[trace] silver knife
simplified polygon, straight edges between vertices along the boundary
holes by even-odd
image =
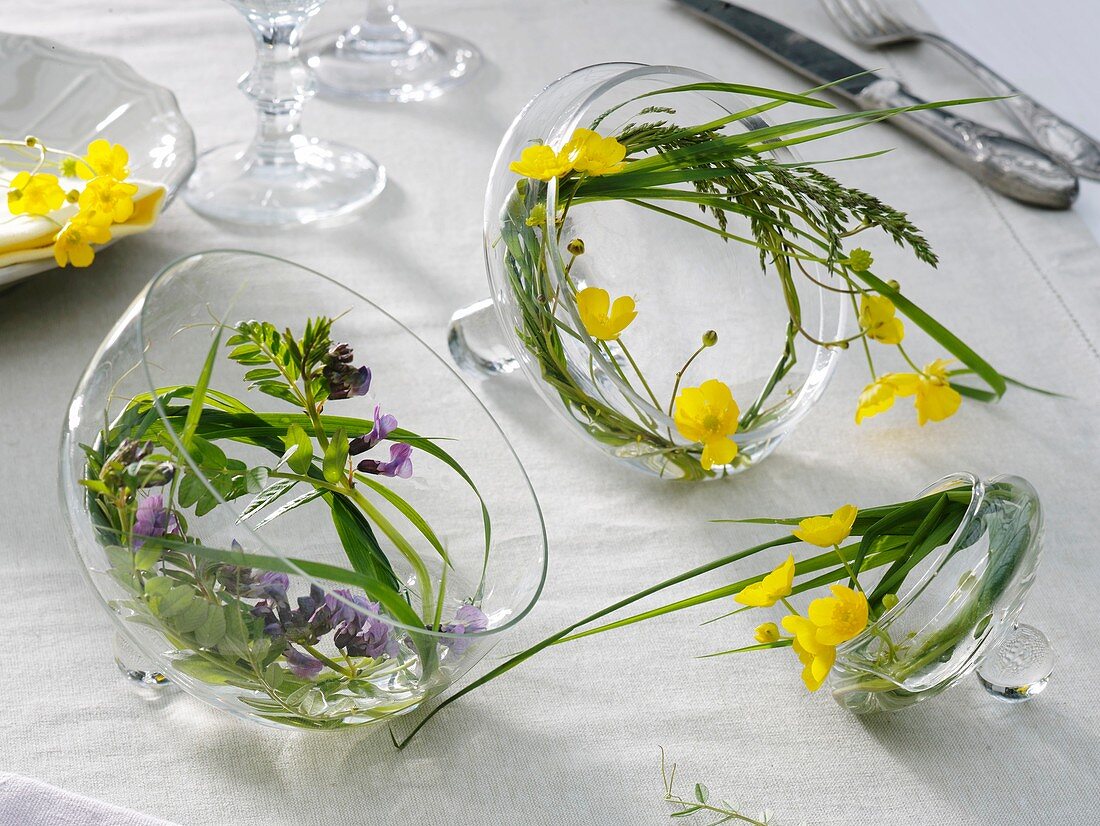
[[[894,115],[887,122],[899,126],[996,191],[1024,203],[1056,209],[1067,209],[1079,193],[1078,180],[1070,170],[1039,148],[940,108]],[[842,81],[831,89],[848,98],[863,110],[911,106],[925,103],[907,91],[899,81],[871,72],[823,45],[767,17],[724,0],[676,0],[683,5],[818,84]]]

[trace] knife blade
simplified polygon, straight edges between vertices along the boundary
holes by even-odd
[[[900,127],[991,188],[1021,202],[1054,209],[1068,209],[1080,191],[1077,177],[1056,159],[1035,146],[940,108],[895,114],[886,121]],[[682,5],[817,84],[836,83],[830,88],[866,110],[922,105],[924,101],[910,93],[898,80],[870,71],[846,57],[775,20],[725,0],[675,0]]]

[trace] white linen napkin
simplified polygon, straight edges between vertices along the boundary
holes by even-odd
[[[0,772],[0,826],[173,826],[168,822],[87,798],[21,775]]]

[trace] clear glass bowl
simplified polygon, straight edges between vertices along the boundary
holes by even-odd
[[[363,297],[311,270],[264,255],[216,250],[191,256],[166,267],[137,297],[96,352],[76,389],[64,427],[60,472],[61,497],[79,559],[123,636],[124,670],[156,682],[163,676],[200,699],[243,718],[278,726],[330,729],[366,724],[409,711],[455,682],[526,615],[540,594],[546,570],[546,541],[539,505],[517,456],[491,416],[449,366],[402,325]],[[345,439],[369,432],[379,404],[402,428],[363,455],[384,460],[401,441],[412,446],[412,478],[360,475],[354,488],[366,504],[348,495],[317,498],[264,521],[314,486],[300,482],[260,509],[259,501],[289,468],[282,439],[292,421],[310,427],[302,408],[250,389],[244,366],[228,358],[229,326],[253,319],[301,332],[308,317],[333,317],[332,342],[348,342],[372,371],[366,395],[328,399],[320,416],[331,445],[341,443],[333,427],[346,428]],[[128,509],[114,507],[120,477],[144,479],[133,494],[140,525],[143,504],[160,495],[159,527],[123,532],[112,519]],[[198,381],[208,357],[214,358],[204,405],[188,430],[187,407]],[[321,468],[320,447],[309,474],[332,482]],[[355,646],[338,641],[340,616]],[[374,553],[358,525],[365,519],[374,538]],[[110,479],[107,507],[95,480]],[[152,455],[142,458],[140,444],[153,440]],[[411,507],[425,522],[420,528],[408,514]],[[248,406],[226,401],[226,392]]]
[[[921,493],[925,496],[973,485],[968,510],[952,539],[907,577],[910,586],[895,605],[858,636],[839,647],[830,685],[834,697],[843,707],[858,714],[899,709],[941,693],[976,669],[984,673],[985,664],[1018,647],[1013,641],[1042,639],[1021,657],[1019,650],[1013,655],[1021,675],[1038,668],[1043,674],[1020,679],[1031,688],[1011,693],[996,692],[1012,700],[1041,689],[1049,673],[1050,653],[1041,634],[1017,622],[1040,560],[1042,540],[1042,512],[1038,495],[1026,480],[1013,476],[996,476],[984,482],[967,473],[944,478]]]
[[[528,223],[536,202],[544,200],[550,225],[557,206],[556,180],[544,188],[525,185],[508,167],[535,140],[560,149],[577,128],[597,125],[601,135],[615,134],[622,125],[658,118],[681,124],[706,123],[748,106],[737,96],[701,91],[638,99],[639,95],[715,79],[701,73],[677,67],[614,63],[587,67],[555,81],[526,105],[502,140],[490,176],[485,204],[484,239],[491,299],[456,313],[449,336],[453,357],[467,370],[491,374],[521,369],[541,395],[575,430],[606,453],[663,478],[717,478],[749,468],[769,455],[820,398],[840,352],[794,337],[795,364],[748,424],[744,414],[767,386],[786,347],[789,317],[779,280],[761,269],[757,248],[730,241],[678,220],[618,200],[574,206],[557,241],[543,245],[540,240],[553,234],[552,226]],[[612,296],[634,296],[639,314],[623,336],[660,404],[622,377],[631,371],[626,353],[614,342],[610,347],[614,360],[591,337],[561,335],[565,380],[642,431],[649,430],[668,441],[618,437],[603,430],[582,405],[560,391],[561,376],[524,343],[525,319],[519,281],[544,266],[555,289],[555,318],[573,330],[584,330],[567,279],[578,289],[601,286]],[[717,377],[731,388],[742,412],[742,428],[734,436],[740,452],[733,463],[704,472],[696,459],[670,460],[670,450],[691,444],[676,429],[668,410],[679,372],[708,329],[717,332],[719,341],[694,360],[681,379],[682,388]],[[802,295],[803,323],[821,342],[843,338],[847,307],[843,295],[816,287]],[[566,273],[569,241],[582,239],[585,249]],[[739,124],[744,130],[761,127],[762,119],[750,116]],[[653,105],[675,107],[676,115],[648,113]],[[773,153],[782,161],[794,160],[794,154],[783,148]],[[693,204],[677,210],[690,217],[698,214]]]

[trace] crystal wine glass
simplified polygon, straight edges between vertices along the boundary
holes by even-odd
[[[381,192],[386,181],[384,168],[362,152],[340,144],[306,136],[300,130],[302,107],[316,91],[308,68],[299,56],[303,29],[326,0],[226,0],[246,17],[256,42],[256,63],[237,85],[255,103],[259,125],[253,140],[222,145],[203,153],[183,195],[188,204],[205,217],[233,223],[273,227],[309,223],[345,215],[365,206]]]
[[[397,3],[386,0],[368,0],[363,18],[355,25],[334,37],[332,33],[314,38],[305,46],[308,60],[323,95],[372,102],[410,102],[435,98],[472,76],[480,64],[480,54],[468,41],[446,33],[412,26],[402,18],[397,9]]]

